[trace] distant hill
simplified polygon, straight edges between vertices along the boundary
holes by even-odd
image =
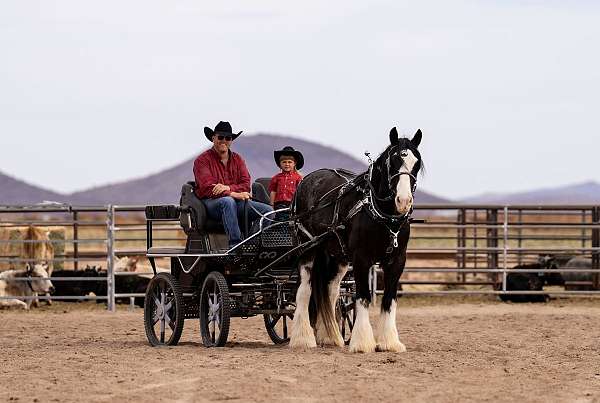
[[[600,184],[592,181],[583,183],[553,188],[547,188],[523,192],[502,194],[485,194],[461,200],[460,202],[467,203],[496,204],[555,204],[559,205],[566,204],[600,204]]]
[[[0,204],[16,204],[20,205],[27,204],[33,204],[40,203],[44,201],[62,201],[66,197],[58,193],[29,184],[21,180],[16,179],[10,176],[0,172]]]
[[[241,135],[235,142],[232,149],[242,155],[246,161],[253,180],[260,177],[271,177],[278,171],[273,158],[273,150],[281,148],[286,145],[290,145],[297,149],[301,150],[305,158],[305,165],[301,172],[306,174],[322,167],[337,168],[345,168],[355,172],[362,172],[366,170],[366,164],[361,161],[335,149],[312,142],[284,136],[265,134],[247,136]],[[192,169],[195,156],[178,165],[155,174],[140,178],[93,188],[71,194],[67,197],[71,203],[80,204],[139,204],[162,203],[178,203],[181,185],[187,181],[194,179]],[[448,200],[419,191],[416,197],[419,203],[426,203],[446,202]],[[207,141],[206,148],[211,145]]]

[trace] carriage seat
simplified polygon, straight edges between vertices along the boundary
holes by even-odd
[[[209,218],[205,206],[195,193],[196,186],[195,181],[190,181],[182,186],[181,193],[180,203],[182,210],[180,218],[180,222],[186,234],[191,232],[208,233],[225,233],[222,222]],[[254,199],[267,204],[271,201],[267,191],[261,183],[256,182],[252,184],[252,194]],[[244,224],[240,222],[240,227]]]
[[[182,208],[182,212],[180,218],[180,223],[186,234],[189,234],[193,232],[206,233],[225,233],[224,228],[221,222],[217,220],[209,219],[206,208],[201,200],[197,196],[195,193],[196,185],[194,181],[190,181],[182,186],[181,193],[180,204]]]

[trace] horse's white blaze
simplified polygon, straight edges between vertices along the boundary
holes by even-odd
[[[344,341],[339,329],[337,322],[335,320],[336,304],[339,297],[341,282],[348,270],[348,265],[338,265],[338,272],[334,279],[332,279],[328,286],[328,291],[331,307],[334,314],[333,322],[329,325],[334,332],[333,336],[327,333],[322,315],[318,314],[316,325],[316,340],[318,344],[332,344],[340,347],[344,346]]]
[[[413,201],[411,184],[410,181],[410,176],[406,175],[400,175],[397,185],[395,202],[397,211],[400,214],[404,214],[409,211],[412,206]],[[403,157],[404,163],[398,172],[411,173],[418,160],[411,150],[405,150],[407,155]]]
[[[363,299],[358,299],[356,302],[356,321],[353,329],[349,346],[350,352],[374,352],[376,347],[373,331],[369,319],[368,309],[364,304],[367,302]]]
[[[296,309],[294,315],[294,319],[292,323],[292,331],[290,337],[290,347],[295,348],[305,348],[316,347],[315,337],[310,322],[308,308],[311,296],[310,275],[308,269],[312,268],[312,264],[307,264],[300,267],[300,274],[301,282],[296,295]]]
[[[389,312],[382,311],[379,316],[376,335],[377,339],[377,346],[380,351],[405,352],[406,350],[405,346],[400,342],[397,330],[396,321],[396,301],[392,300]]]

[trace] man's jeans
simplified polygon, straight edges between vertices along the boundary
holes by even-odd
[[[206,207],[209,218],[222,222],[229,239],[229,245],[232,247],[241,241],[241,233],[239,224],[244,222],[244,207],[245,201],[241,200],[237,200],[229,196],[212,199],[201,199]],[[253,207],[262,214],[273,211],[272,206],[262,203],[248,200],[248,227],[251,228],[254,221],[261,217],[251,208]]]

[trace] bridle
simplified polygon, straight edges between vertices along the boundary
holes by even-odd
[[[387,157],[385,161],[386,173],[388,189],[387,190],[388,196],[383,198],[377,197],[377,192],[373,191],[373,195],[374,199],[380,202],[384,202],[392,200],[397,196],[397,187],[393,185],[394,178],[404,175],[409,176],[412,181],[411,192],[413,196],[416,191],[417,185],[417,178],[413,173],[409,172],[400,171],[393,174],[391,172],[391,155],[394,148],[399,148],[399,145],[393,145],[387,152]],[[364,153],[369,160],[368,182],[373,190],[372,181],[373,169],[376,163],[372,161],[368,152]],[[404,159],[407,155],[403,149],[400,155],[404,165]]]

